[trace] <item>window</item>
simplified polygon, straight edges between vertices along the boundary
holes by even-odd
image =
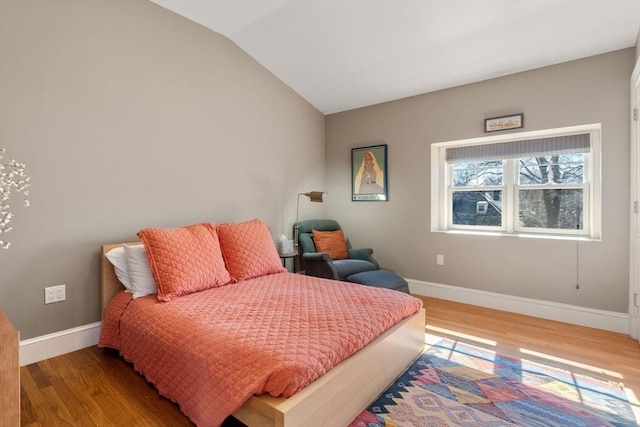
[[[432,231],[453,231],[492,232],[502,234],[529,234],[553,236],[564,235],[600,239],[600,124],[550,130],[520,133],[432,144]]]

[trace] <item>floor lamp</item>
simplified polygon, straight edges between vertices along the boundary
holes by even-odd
[[[299,229],[298,224],[299,220],[299,216],[300,196],[305,196],[312,202],[323,203],[323,198],[326,193],[321,191],[313,191],[305,193],[298,193],[297,201],[296,220],[294,224],[293,236],[294,242],[294,250],[297,254],[295,258],[294,272],[300,271],[300,267],[301,255],[299,252],[299,244],[298,240],[299,234]]]

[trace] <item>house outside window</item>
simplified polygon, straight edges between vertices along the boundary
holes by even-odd
[[[600,124],[511,134],[432,144],[432,195],[432,231],[453,232],[478,232],[513,235],[566,236],[600,239]]]

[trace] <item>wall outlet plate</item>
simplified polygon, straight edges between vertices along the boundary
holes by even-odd
[[[45,304],[49,304],[66,300],[66,285],[62,284],[63,285],[59,285],[45,288]]]

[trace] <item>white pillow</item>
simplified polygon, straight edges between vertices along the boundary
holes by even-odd
[[[114,267],[115,273],[118,279],[124,286],[128,291],[131,291],[131,283],[129,279],[128,266],[126,261],[126,257],[124,247],[120,246],[108,251],[105,256],[111,263]]]
[[[146,250],[143,245],[137,245],[133,246],[123,245],[128,272],[128,277],[130,282],[133,298],[136,298],[157,293],[157,286],[150,267]]]

